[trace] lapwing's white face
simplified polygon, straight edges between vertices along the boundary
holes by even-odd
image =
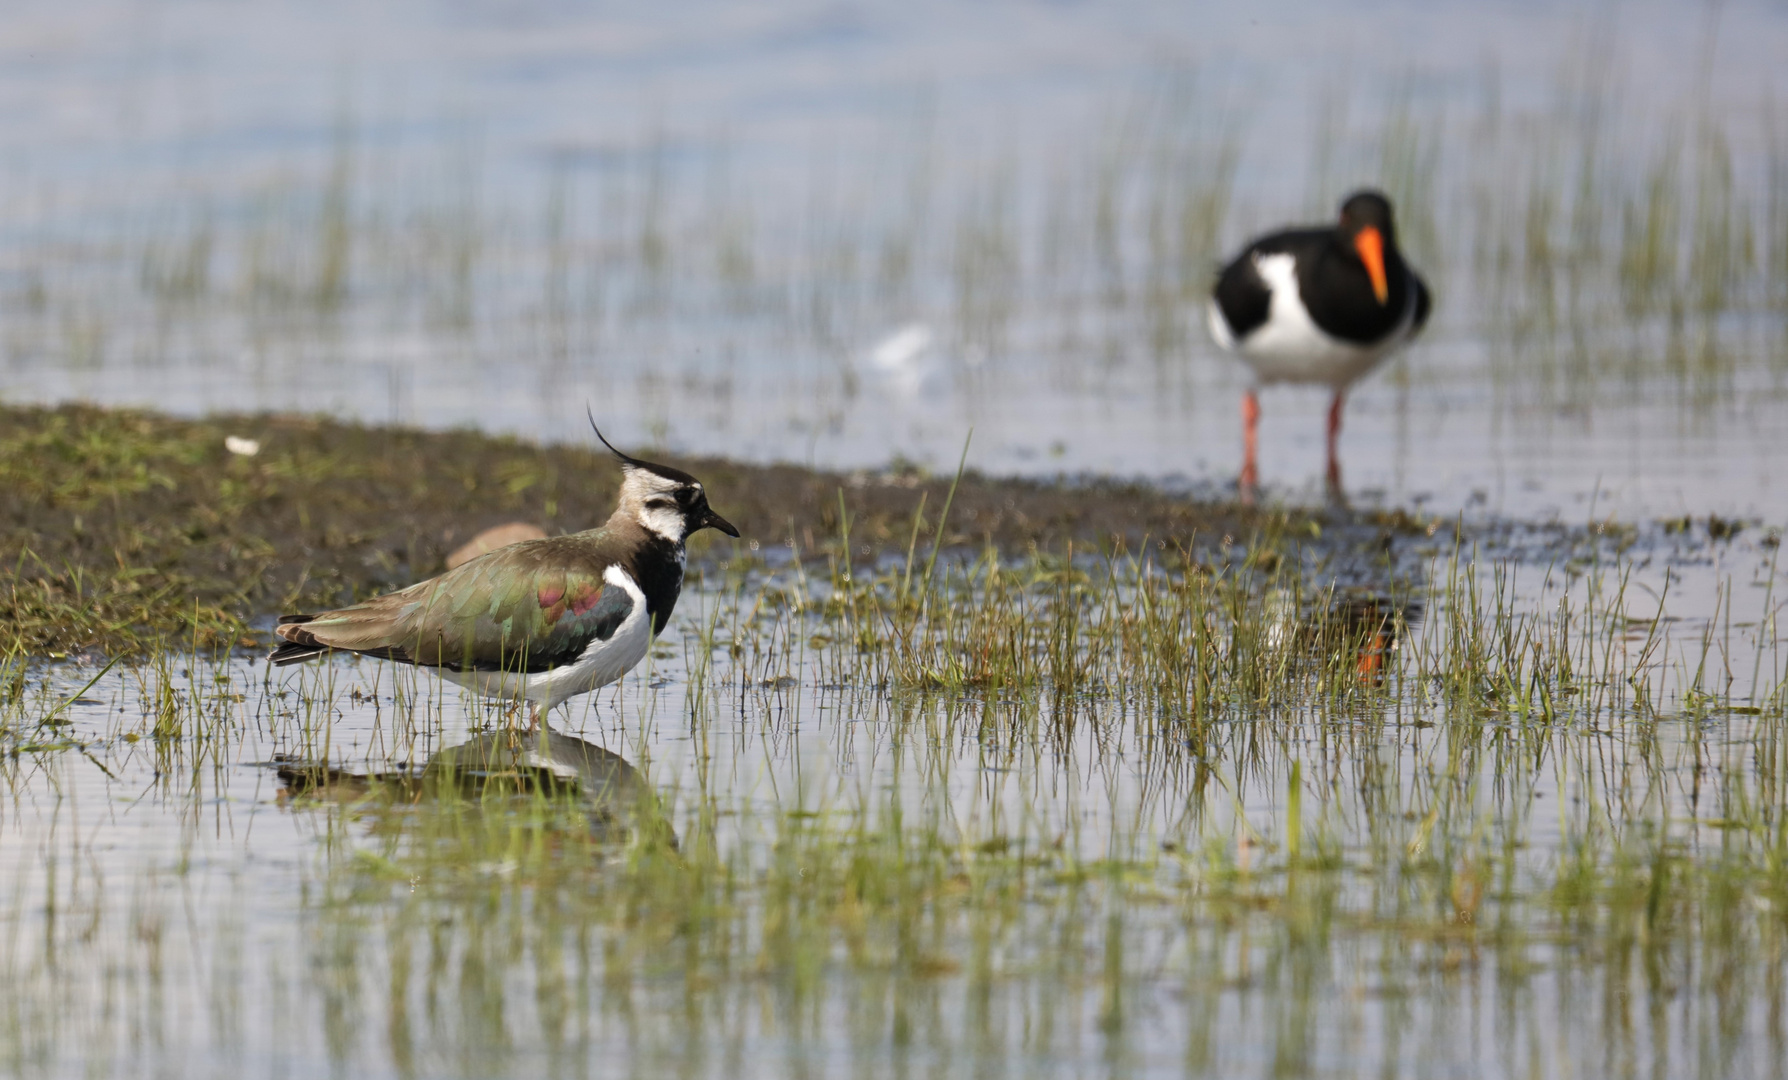
[[[664,473],[629,463],[625,468],[620,503],[620,511],[631,516],[646,530],[670,542],[681,544],[693,531],[712,526],[735,537],[738,531],[710,510],[703,485],[686,474],[667,469]]]
[[[643,468],[627,467],[620,496],[620,507],[648,531],[674,543],[681,543],[690,532],[685,507],[694,501],[691,495],[699,495],[700,485],[669,478]]]

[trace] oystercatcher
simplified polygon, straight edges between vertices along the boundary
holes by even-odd
[[[618,680],[644,657],[652,635],[663,632],[678,598],[686,561],[685,540],[694,532],[710,527],[736,538],[739,531],[710,509],[702,483],[683,471],[627,456],[596,432],[620,461],[624,476],[618,507],[604,526],[584,532],[511,544],[470,560],[433,579],[335,611],[282,616],[275,631],[284,641],[269,658],[276,666],[300,662],[338,650],[424,667],[485,697],[530,703],[536,727],[543,713],[570,698]]]
[[[1208,311],[1209,330],[1219,346],[1237,353],[1254,371],[1257,386],[1281,381],[1328,384],[1334,391],[1327,424],[1327,477],[1332,490],[1340,490],[1340,474],[1336,451],[1346,390],[1422,330],[1430,311],[1430,291],[1404,260],[1396,244],[1391,203],[1381,192],[1363,189],[1344,200],[1337,226],[1284,230],[1254,240],[1220,273]],[[1255,385],[1243,396],[1244,462],[1240,485],[1245,498],[1251,498],[1257,482],[1257,431],[1260,409]]]

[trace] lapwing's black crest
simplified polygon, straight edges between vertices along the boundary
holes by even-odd
[[[601,443],[626,467],[643,469],[679,483],[700,487],[699,481],[688,473],[670,466],[646,461],[625,453],[615,446],[604,436],[587,405],[587,416],[593,431]]]

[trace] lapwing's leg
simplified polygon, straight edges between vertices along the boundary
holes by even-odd
[[[1245,392],[1241,408],[1244,430],[1244,460],[1239,482],[1240,494],[1244,503],[1253,503],[1258,480],[1257,449],[1260,409],[1256,390],[1251,387]]]
[[[524,697],[505,696],[500,707],[504,728],[511,733],[522,731],[521,718],[523,710],[530,710],[530,721],[532,721],[532,713],[533,703]]]
[[[1345,400],[1345,390],[1337,390],[1334,394],[1328,414],[1326,435],[1327,481],[1331,492],[1338,492],[1341,488],[1341,474],[1338,457],[1338,439],[1342,424],[1342,417]]]

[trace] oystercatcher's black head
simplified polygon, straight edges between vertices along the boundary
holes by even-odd
[[[1365,227],[1377,227],[1389,240],[1394,232],[1392,207],[1387,197],[1377,190],[1363,189],[1348,196],[1341,205],[1340,214],[1341,228],[1344,234],[1354,233]]]
[[[1376,190],[1362,190],[1351,195],[1342,204],[1338,232],[1340,240],[1353,250],[1367,271],[1377,300],[1382,305],[1388,301],[1388,281],[1385,269],[1385,253],[1394,247],[1395,235],[1390,201]]]

